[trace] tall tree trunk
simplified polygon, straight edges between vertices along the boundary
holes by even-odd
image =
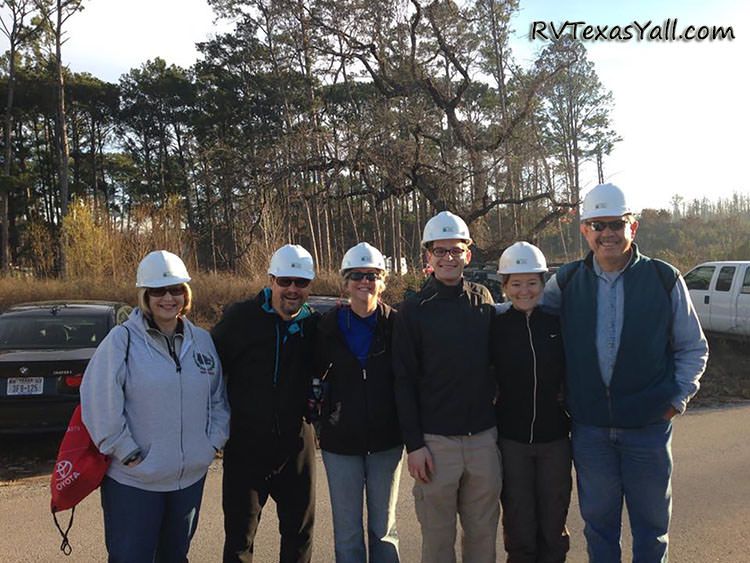
[[[351,202],[351,198],[347,196],[346,203],[348,213],[352,226],[355,239],[356,242],[363,240],[360,236],[359,232],[352,208]]]
[[[73,118],[71,120],[71,135],[72,155],[78,155],[73,157],[73,177],[71,185],[72,190],[75,194],[77,189],[80,192],[80,158],[76,157],[81,154],[80,139],[80,133],[78,125],[78,120],[74,114]]]
[[[372,217],[374,221],[374,225],[376,245],[379,249],[384,249],[385,251],[384,240],[382,234],[379,215],[376,198],[374,194],[372,197]]]
[[[62,26],[64,21],[62,0],[57,0],[55,35],[55,54],[58,96],[57,107],[57,124],[58,130],[57,143],[57,149],[59,173],[59,189],[61,222],[59,227],[62,227],[62,222],[67,214],[69,194],[69,149],[66,124],[65,88],[61,48],[63,42],[62,33]],[[66,259],[64,243],[62,235],[62,229],[59,228],[59,266],[60,274],[65,278],[66,270]]]
[[[395,238],[396,236],[396,253],[395,253],[397,264],[397,272],[400,277],[402,274],[401,265],[403,256],[402,239],[402,209],[401,200],[398,196],[395,201],[396,209],[395,217],[396,221]]]
[[[311,244],[313,251],[313,256],[315,265],[320,269],[320,259],[318,251],[318,247],[316,233],[309,201],[307,198],[303,198],[304,205],[305,209],[309,232],[311,239]]]
[[[6,108],[3,134],[5,151],[3,175],[5,180],[0,191],[0,269],[4,273],[8,273],[10,266],[10,214],[9,203],[12,191],[15,187],[11,180],[13,156],[12,148],[13,112],[16,77],[16,59],[18,48],[29,40],[38,31],[39,23],[33,23],[30,27],[25,21],[27,17],[32,16],[38,7],[35,0],[18,0],[11,2],[3,2],[3,8],[9,12],[0,17],[2,21],[1,31],[8,39],[8,70]]]
[[[187,161],[185,154],[187,149],[183,147],[183,140],[181,130],[176,122],[173,126],[177,148],[178,159],[181,171],[184,202],[188,231],[192,233],[195,229],[195,222],[192,202],[191,204],[190,184]]]
[[[97,146],[96,142],[97,138],[97,131],[96,122],[92,112],[90,123],[90,145],[91,167],[91,188],[94,205],[96,206],[98,202],[98,187],[97,164]]]
[[[12,111],[13,107],[15,80],[15,42],[11,40],[9,52],[9,70],[6,105],[6,111],[4,127],[4,145],[5,149],[4,162],[4,169],[5,185],[0,192],[0,221],[2,221],[2,229],[0,233],[0,268],[4,274],[9,271],[9,197],[12,157],[11,135],[13,124]]]

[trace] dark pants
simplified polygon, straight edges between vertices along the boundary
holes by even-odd
[[[186,489],[164,492],[155,492],[124,485],[106,476],[101,486],[101,500],[104,518],[105,538],[109,563],[140,563],[156,561],[160,563],[183,563],[188,561],[187,556],[191,540],[197,527],[205,477]]]
[[[571,449],[569,438],[548,443],[528,444],[501,438],[500,447],[502,453],[504,482],[501,497],[503,509],[503,522],[504,540],[508,563],[556,563],[565,561],[569,546],[569,535],[565,524],[571,495]]]
[[[224,563],[251,563],[253,559],[253,545],[263,508],[269,496],[276,502],[281,537],[280,554],[280,563],[310,563],[312,556],[312,541],[315,501],[315,453],[314,438],[311,427],[306,423],[299,449],[289,454],[276,469],[265,475],[253,466],[253,456],[230,456],[224,458],[223,489],[223,500],[225,539],[223,558]]]

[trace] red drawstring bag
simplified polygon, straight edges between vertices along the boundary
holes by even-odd
[[[63,538],[60,548],[67,556],[73,551],[67,537],[73,522],[75,506],[88,495],[99,487],[108,469],[110,459],[99,452],[83,423],[80,403],[74,411],[60,446],[54,469],[51,476],[51,510],[55,524]],[[57,520],[56,512],[72,509],[67,528],[63,531]]]
[[[70,555],[72,549],[67,537],[74,519],[75,506],[88,495],[99,487],[105,476],[110,463],[109,457],[102,454],[93,442],[82,420],[80,403],[73,412],[65,434],[61,442],[54,469],[51,476],[51,510],[55,524],[63,539],[60,548],[65,555]],[[63,531],[57,520],[56,513],[68,509],[72,509],[67,528]],[[130,343],[130,330],[124,325],[127,335],[124,362],[127,370]]]

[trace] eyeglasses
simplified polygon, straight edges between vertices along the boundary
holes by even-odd
[[[588,227],[594,231],[599,232],[603,232],[607,227],[614,232],[622,230],[626,224],[630,222],[623,219],[618,220],[608,221],[590,221],[586,223]]]
[[[276,284],[281,287],[285,288],[289,287],[293,284],[298,288],[302,289],[307,288],[310,284],[311,280],[305,278],[283,277],[275,277],[274,279]]]
[[[463,248],[457,247],[453,247],[449,249],[442,247],[433,247],[430,251],[434,256],[438,258],[442,258],[449,254],[454,258],[459,258],[463,256],[468,250]]]
[[[155,297],[157,298],[165,296],[167,292],[172,296],[176,297],[181,296],[185,294],[186,289],[184,285],[180,285],[176,286],[153,288],[147,288],[147,292],[150,297]]]
[[[372,272],[366,273],[362,272],[355,271],[347,274],[346,279],[354,281],[360,281],[365,278],[368,282],[373,282],[382,278],[381,274]]]

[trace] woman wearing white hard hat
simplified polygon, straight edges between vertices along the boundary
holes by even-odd
[[[340,267],[349,304],[331,310],[321,319],[316,353],[319,377],[314,383],[325,389],[318,405],[320,420],[320,444],[328,479],[333,518],[336,563],[365,563],[369,552],[369,563],[395,563],[399,561],[396,512],[403,445],[396,410],[391,354],[391,336],[396,312],[379,300],[385,288],[385,259],[375,247],[363,242],[348,250]],[[367,503],[367,533],[363,525],[364,496]]]
[[[168,251],[155,251],[147,255],[139,264],[136,280],[138,306],[121,326],[113,329],[98,347],[85,372],[81,389],[82,417],[92,439],[102,453],[110,456],[111,464],[101,487],[106,547],[111,561],[123,562],[164,561],[186,561],[191,539],[196,529],[206,473],[217,451],[223,447],[228,435],[229,413],[220,362],[209,333],[195,326],[185,316],[192,305],[191,279],[181,259]]]
[[[559,318],[543,310],[538,304],[544,288],[544,274],[548,271],[544,254],[535,246],[526,242],[517,242],[504,251],[500,259],[498,272],[502,277],[502,287],[512,306],[493,319],[491,337],[492,357],[499,389],[496,407],[499,441],[503,463],[503,484],[502,493],[504,542],[509,561],[564,561],[570,545],[566,524],[571,491],[571,453],[569,437],[569,419],[562,405],[565,365]]]

